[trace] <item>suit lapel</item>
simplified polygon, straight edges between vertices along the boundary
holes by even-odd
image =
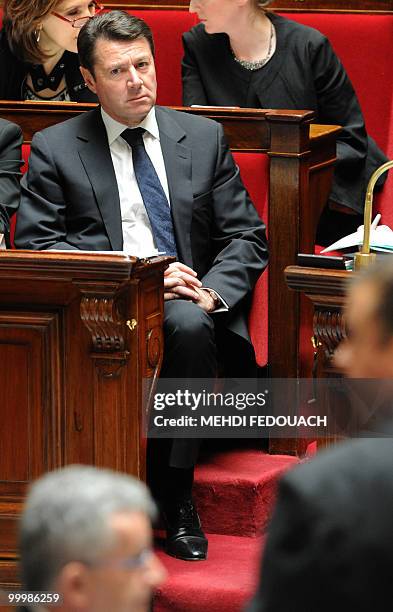
[[[180,261],[193,268],[191,245],[191,228],[193,195],[191,177],[191,150],[182,143],[187,135],[176,121],[170,110],[156,106],[156,116],[160,134],[160,140],[168,182],[169,194],[177,248]]]
[[[102,120],[100,109],[98,108],[87,115],[82,129],[78,135],[79,143],[79,155],[92,187],[96,200],[110,243],[112,250],[122,250],[123,244],[120,203],[117,183],[108,143],[106,130]]]

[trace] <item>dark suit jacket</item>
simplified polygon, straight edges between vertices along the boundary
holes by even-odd
[[[355,440],[344,444],[335,449],[321,454],[315,459],[295,469],[283,478],[280,484],[276,509],[271,522],[262,565],[260,586],[248,612],[366,612],[390,609],[392,597],[393,569],[393,438]]]
[[[21,148],[23,139],[22,132],[20,127],[6,120],[0,118],[0,230],[4,230],[8,245],[9,218],[15,213],[18,208],[20,199],[20,178],[21,174],[20,169],[22,162]]]
[[[175,234],[179,260],[195,269],[204,285],[216,290],[232,309],[228,327],[243,337],[248,338],[243,305],[267,261],[266,243],[264,226],[248,196],[224,139],[222,127],[214,121],[156,106],[156,114],[168,181]],[[123,245],[119,196],[106,133],[99,108],[35,134],[32,144],[28,173],[22,182],[22,199],[17,221],[15,243],[18,248],[43,249],[68,249],[121,250]]]
[[[373,171],[387,159],[372,139],[367,137],[363,116],[355,93],[345,70],[326,37],[316,30],[274,14],[268,14],[276,29],[277,45],[274,55],[264,67],[255,71],[248,71],[234,61],[230,47],[228,35],[224,34],[209,35],[205,31],[203,24],[199,24],[183,35],[184,55],[182,66],[183,90],[183,101],[185,105],[200,104],[263,108],[307,109],[316,111],[317,122],[344,126],[337,140],[337,159],[334,181],[330,197],[334,201],[352,208],[358,212],[362,212],[367,183]]]

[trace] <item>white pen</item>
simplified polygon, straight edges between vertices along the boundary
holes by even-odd
[[[371,230],[376,229],[377,226],[381,218],[381,214],[379,212],[375,217],[371,225]]]

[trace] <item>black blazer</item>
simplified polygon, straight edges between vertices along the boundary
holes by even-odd
[[[161,107],[155,107],[170,195],[171,208],[179,260],[193,268],[204,285],[216,290],[228,304],[233,315],[227,326],[244,337],[249,338],[242,303],[249,295],[267,260],[265,229],[243,185],[223,135],[222,127],[214,121]],[[98,108],[36,134],[33,138],[28,172],[22,181],[22,198],[17,220],[15,243],[17,248],[50,249],[122,250],[123,244],[120,205],[116,179],[101,113]]]
[[[22,160],[21,149],[23,139],[22,132],[20,127],[4,119],[0,119],[0,233],[5,233],[7,245],[9,246],[8,238],[9,226],[9,219],[15,213],[19,206],[20,198],[20,182],[21,173],[20,168],[23,162]]]
[[[276,50],[270,61],[262,68],[253,72],[245,69],[233,59],[228,36],[224,34],[209,35],[205,31],[203,24],[199,24],[183,35],[184,55],[182,63],[183,93],[183,104],[189,105],[193,104],[235,106],[257,108],[276,108],[315,110],[318,123],[342,125],[343,129],[337,140],[337,161],[330,199],[362,213],[367,183],[373,171],[387,159],[371,138],[367,137],[363,116],[353,87],[340,61],[334,52],[327,38],[316,30],[268,12],[276,31],[277,41]]]
[[[354,440],[327,452],[321,452],[318,457],[288,473],[280,482],[276,507],[270,526],[261,571],[261,578],[257,593],[247,612],[366,612],[390,609],[393,579],[393,438]]]
[[[14,55],[9,46],[6,32],[3,28],[0,32],[0,99],[9,100],[24,100],[23,94],[24,84],[31,65],[20,60]],[[72,101],[81,102],[97,102],[97,98],[95,94],[88,89],[86,85],[79,69],[78,54],[65,51],[63,57],[65,64],[65,78],[68,92]]]

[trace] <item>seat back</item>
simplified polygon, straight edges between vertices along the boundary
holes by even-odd
[[[318,30],[328,37],[335,51],[341,60],[353,84],[363,111],[368,132],[389,158],[393,158],[393,80],[391,76],[391,59],[393,55],[393,14],[330,13],[306,11],[308,12],[280,12],[282,16]],[[181,104],[181,73],[180,69],[182,54],[181,34],[192,27],[197,21],[196,15],[183,10],[156,10],[132,10],[133,14],[145,19],[152,29],[156,42],[156,61],[159,86],[158,95],[159,103],[177,105]],[[393,180],[389,178],[382,192],[375,197],[375,211],[382,212],[382,222],[393,226],[393,208],[391,204],[393,193]],[[244,182],[248,186],[251,177],[247,177]]]
[[[155,43],[155,61],[158,85],[157,102],[162,105],[182,105],[181,62],[183,53],[182,42],[182,34],[192,28],[197,22],[197,16],[187,11],[177,10],[136,10],[130,9],[130,13],[146,21],[152,30]]]
[[[393,229],[393,169],[390,169],[387,179],[382,191],[375,194],[374,201],[374,214],[381,212],[381,223],[387,225]],[[393,160],[393,102],[392,100],[391,109],[391,120],[386,130],[388,139],[386,151],[386,154],[389,160]]]
[[[22,148],[22,158],[24,162],[23,166],[21,167],[21,171],[23,174],[26,172],[28,165],[28,160],[30,152],[30,144],[23,143]],[[11,217],[10,226],[10,240],[13,249],[14,247],[14,236],[15,232],[16,220],[17,215],[15,214]]]
[[[286,17],[308,26],[314,27],[328,37],[335,51],[340,58],[351,80],[360,102],[369,135],[373,137],[389,159],[393,159],[393,80],[391,76],[391,59],[393,55],[393,14],[382,15],[356,14],[308,13],[281,13]],[[382,216],[381,222],[393,228],[393,174],[391,170],[382,191],[374,195],[374,214],[380,212]]]
[[[365,119],[368,132],[385,152],[388,145],[388,134],[385,126],[390,125],[392,106],[393,82],[391,64],[391,59],[393,55],[393,15],[378,15],[347,13],[343,14],[304,12],[300,13],[280,13],[285,17],[316,29],[328,37],[336,53],[342,62],[351,80],[359,99]]]
[[[393,54],[393,14],[321,13],[309,12],[281,12],[282,16],[311,27],[315,28],[328,37],[335,51],[341,60],[356,90],[365,118],[367,130],[381,148],[386,152],[389,138],[385,125],[390,125],[393,89],[393,80],[391,76],[391,58]],[[133,14],[144,19],[151,26],[156,42],[156,63],[159,86],[158,95],[159,104],[180,105],[182,100],[181,91],[181,61],[183,53],[181,35],[197,23],[197,16],[186,11],[154,9],[156,10],[132,10]]]
[[[269,157],[264,153],[245,153],[238,152],[234,154],[234,158],[240,170],[241,177],[256,208],[260,216],[267,225],[268,215],[268,196],[269,174]],[[249,331],[256,356],[257,364],[262,367],[267,364],[268,358],[268,272],[266,271],[260,278],[254,290],[252,304],[249,319]]]

